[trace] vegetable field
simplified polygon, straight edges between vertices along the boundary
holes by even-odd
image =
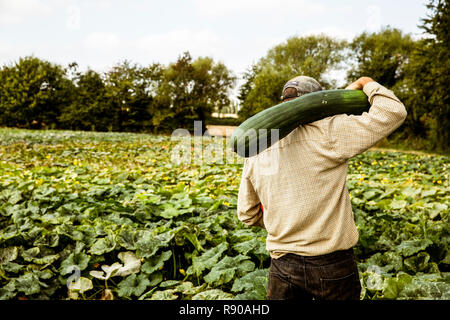
[[[265,248],[265,229],[245,227],[236,217],[236,204],[242,166],[242,159],[233,154],[226,154],[226,161],[206,157],[202,160],[176,164],[171,157],[173,148],[180,143],[165,136],[123,133],[97,133],[62,131],[37,131],[13,129],[0,129],[0,299],[264,299],[270,258]],[[396,152],[369,151],[350,160],[347,183],[360,236],[356,251],[362,286],[361,299],[450,299],[449,204],[448,157]],[[190,149],[194,153],[199,142],[205,150],[227,140],[207,140],[196,137]]]

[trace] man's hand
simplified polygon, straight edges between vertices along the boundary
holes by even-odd
[[[362,77],[357,80],[349,85],[344,89],[349,90],[362,90],[365,84],[366,84],[369,82],[375,81],[372,78],[368,77]]]

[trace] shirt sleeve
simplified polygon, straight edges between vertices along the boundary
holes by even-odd
[[[367,96],[371,106],[368,112],[365,112],[361,115],[350,115],[342,114],[332,117],[329,123],[328,130],[329,137],[333,148],[340,161],[345,161],[365,151],[390,134],[402,124],[407,116],[407,112],[402,102],[391,91],[374,81],[366,84],[363,89]]]
[[[261,202],[257,194],[249,177],[242,173],[241,183],[239,189],[237,207],[237,214],[240,221],[249,226],[259,226],[265,228],[263,220],[263,213],[260,207]],[[244,162],[244,172],[247,162]]]

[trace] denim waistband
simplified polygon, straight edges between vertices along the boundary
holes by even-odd
[[[355,257],[354,256],[353,248],[349,248],[349,249],[337,251],[322,255],[312,256],[305,256],[292,253],[288,253],[277,259],[277,261],[283,261],[288,263],[292,263],[296,264],[300,263],[304,263],[316,265],[321,265],[333,263]]]

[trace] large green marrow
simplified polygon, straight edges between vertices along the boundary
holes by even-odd
[[[366,94],[360,90],[341,90],[327,90],[310,93],[289,101],[284,102],[264,110],[247,119],[236,128],[233,133],[230,140],[230,145],[234,152],[243,157],[251,157],[261,152],[286,136],[296,128],[301,125],[307,124],[331,116],[339,114],[347,114],[360,115],[364,112],[368,111],[370,107]]]

